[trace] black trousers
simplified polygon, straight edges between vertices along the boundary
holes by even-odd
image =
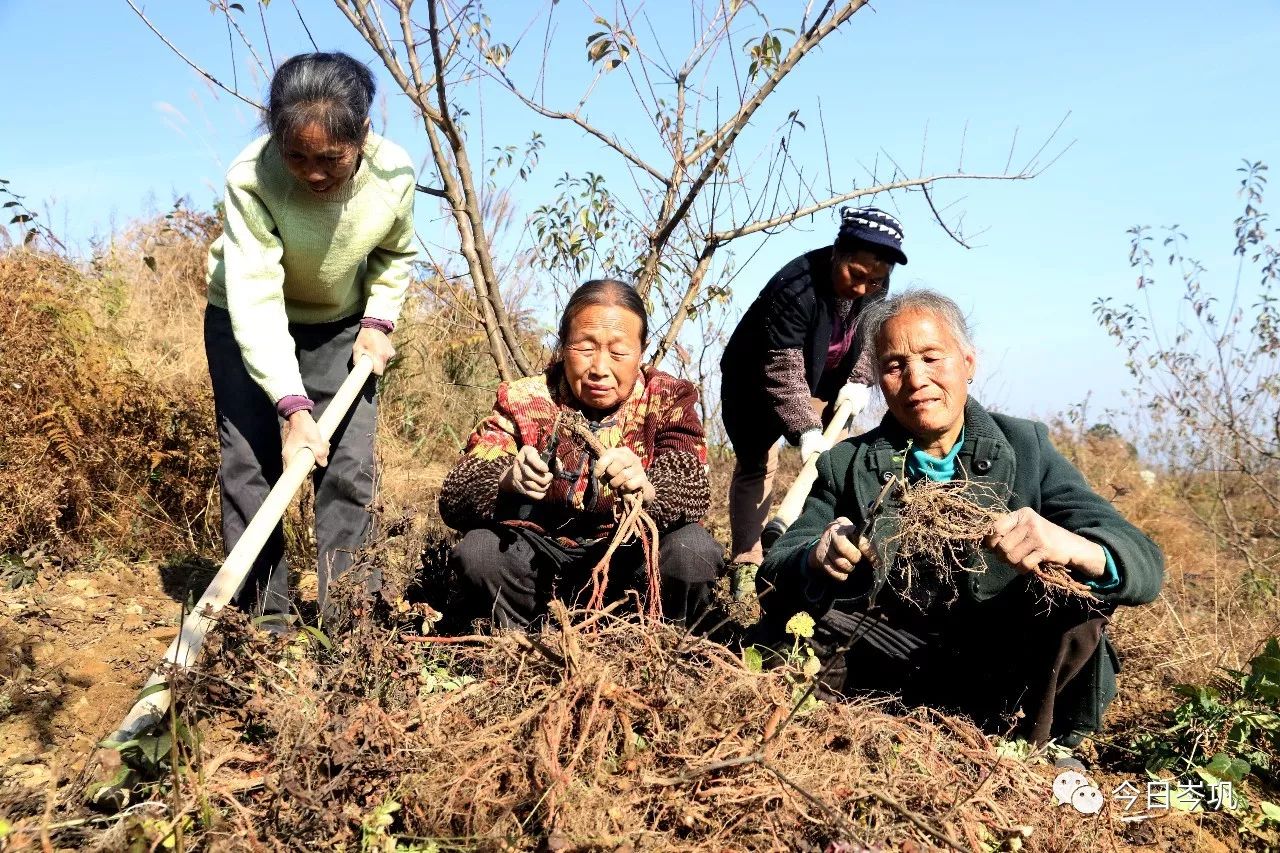
[[[229,312],[210,304],[205,314],[205,343],[214,395],[221,452],[219,478],[224,546],[229,554],[282,472],[280,422],[274,404],[249,375],[232,331]],[[376,425],[375,377],[371,377],[330,440],[329,465],[314,472],[316,538],[318,546],[319,604],[324,608],[329,583],[346,571],[368,532],[375,487],[374,436]],[[359,332],[359,316],[322,324],[289,324],[306,393],[316,403],[313,414],[318,420],[352,367],[351,350]],[[255,562],[236,603],[258,614],[287,613],[291,606],[282,525],[277,527]]]
[[[1040,744],[1053,737],[1068,743],[1099,727],[1110,695],[1101,695],[1097,670],[1108,651],[1103,637],[1108,618],[1101,610],[1078,599],[1046,600],[1040,587],[1028,578],[1019,578],[994,599],[979,603],[963,597],[952,606],[921,613],[885,591],[878,597],[881,607],[853,607],[850,601],[818,618],[810,643],[823,665],[819,694],[894,695],[907,707],[923,705],[969,716],[990,734],[1017,734]],[[770,645],[780,649],[792,645],[778,620],[769,620]]]
[[[590,593],[591,572],[607,548],[605,541],[574,554],[528,530],[496,525],[470,530],[451,552],[450,563],[460,586],[457,607],[466,625],[477,619],[491,619],[495,627],[528,629],[545,617],[550,600],[555,596],[573,605],[585,605]],[[662,532],[660,537],[659,560],[663,617],[681,624],[693,624],[709,602],[710,586],[719,575],[723,561],[723,547],[699,524],[688,524]],[[634,542],[619,548],[611,558],[607,596],[614,601],[630,590],[647,593],[642,548]]]

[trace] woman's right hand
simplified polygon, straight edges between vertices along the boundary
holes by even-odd
[[[317,424],[309,410],[303,409],[292,414],[286,419],[281,431],[282,455],[283,462],[286,467],[297,451],[307,447],[312,451],[317,466],[324,467],[328,464],[329,442],[322,437]]]
[[[554,476],[533,445],[524,445],[517,453],[511,466],[503,476],[499,484],[500,489],[522,495],[535,501],[539,501],[545,498]]]
[[[828,577],[839,582],[846,581],[857,564],[865,559],[870,563],[875,559],[870,542],[859,534],[858,529],[849,518],[842,516],[829,523],[809,554],[809,565],[812,570],[825,572]]]

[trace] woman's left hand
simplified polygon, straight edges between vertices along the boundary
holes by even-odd
[[[640,493],[645,503],[652,502],[656,495],[655,489],[650,481],[639,457],[630,449],[623,447],[607,449],[594,466],[593,473],[614,490],[623,494]]]
[[[358,334],[353,347],[353,363],[358,362],[362,355],[368,354],[373,362],[373,374],[382,376],[389,361],[394,357],[396,352],[387,334],[378,329],[370,328],[361,328]]]
[[[1088,578],[1099,578],[1105,573],[1106,553],[1101,545],[1069,531],[1047,520],[1030,508],[1023,508],[1004,515],[995,522],[993,533],[986,537],[985,545],[1020,572],[1025,573],[1037,568],[1042,563],[1057,563],[1069,568]]]

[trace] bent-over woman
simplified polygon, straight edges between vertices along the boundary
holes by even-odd
[[[230,552],[282,472],[283,464],[302,448],[311,448],[317,461],[314,481],[320,605],[325,606],[329,583],[343,573],[368,532],[375,481],[373,444],[376,419],[375,381],[371,378],[329,443],[321,438],[316,421],[359,357],[369,355],[379,376],[395,352],[390,339],[411,278],[415,181],[412,162],[404,150],[370,131],[369,110],[375,87],[369,68],[343,53],[311,53],[283,62],[272,78],[265,122],[269,131],[237,155],[227,172],[223,234],[210,247],[205,342],[216,408],[221,457],[219,472],[224,546]],[[258,558],[240,596],[258,613],[285,614],[290,606],[283,533],[278,526]]]
[[[772,502],[772,483],[777,466],[779,437],[800,448],[802,459],[827,448],[822,432],[838,405],[852,400],[856,416],[867,404],[874,378],[868,354],[862,350],[857,332],[864,312],[887,292],[893,267],[908,262],[902,250],[902,227],[896,218],[874,207],[841,209],[841,224],[833,244],[816,249],[792,260],[771,278],[732,333],[721,362],[723,421],[737,458],[728,495],[736,596],[748,590],[763,556],[761,537]]]

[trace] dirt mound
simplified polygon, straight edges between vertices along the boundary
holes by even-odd
[[[165,775],[164,787],[179,786],[137,806],[105,834],[79,823],[54,841],[104,849],[181,825],[188,849],[335,848],[396,849],[397,840],[416,849],[546,850],[845,850],[934,849],[1090,849],[1111,831],[1108,823],[1049,806],[1049,767],[999,755],[971,723],[922,710],[895,716],[883,701],[831,704],[802,701],[799,670],[754,671],[729,650],[673,628],[603,613],[557,613],[554,627],[536,636],[407,638],[405,606],[357,609],[338,649],[309,631],[290,639],[268,638],[239,614],[227,613],[194,670],[181,679],[179,691],[185,722],[200,734],[179,739],[184,771]],[[182,810],[156,820],[166,803]]]

